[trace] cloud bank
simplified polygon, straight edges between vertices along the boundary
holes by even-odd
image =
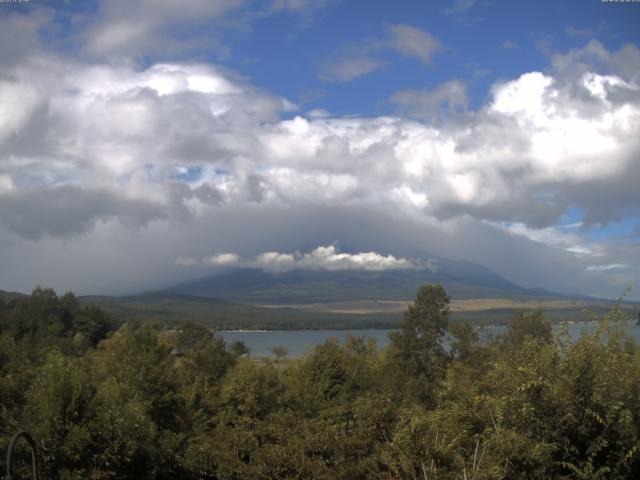
[[[633,75],[569,71],[566,63],[582,57],[579,51],[556,58],[557,72],[532,72],[493,86],[491,100],[477,111],[465,111],[449,122],[421,123],[400,117],[346,118],[279,118],[294,106],[286,100],[256,89],[224,69],[205,64],[156,64],[144,70],[64,62],[53,58],[42,58],[25,63],[0,81],[0,121],[1,189],[9,204],[50,196],[58,202],[74,203],[81,184],[83,193],[109,192],[133,204],[149,206],[145,219],[166,218],[179,222],[222,204],[236,205],[249,203],[283,205],[382,202],[397,208],[416,209],[442,220],[467,215],[485,221],[519,223],[537,229],[555,225],[569,206],[585,210],[584,226],[614,222],[626,211],[639,209],[640,93],[636,69]],[[464,104],[464,88],[455,81],[428,92],[401,92],[394,97],[398,103],[412,104],[428,118],[439,103]],[[84,202],[88,211],[80,216],[90,219],[101,216],[121,219],[123,209]],[[637,51],[606,52],[592,42],[586,48],[614,66],[621,55],[640,57]],[[27,236],[29,229],[22,229],[4,213],[0,218],[6,228]],[[62,223],[52,235],[74,234],[83,229]]]
[[[243,259],[235,253],[224,253],[206,257],[199,260],[187,257],[180,257],[175,262],[181,266],[190,266],[203,265],[215,267],[228,267],[257,268],[276,273],[289,271],[297,269],[308,270],[325,270],[329,271],[350,270],[376,271],[412,269],[426,268],[435,269],[435,261],[431,259],[422,265],[421,262],[404,258],[397,258],[392,255],[382,255],[376,252],[346,253],[339,252],[333,244],[326,246],[320,246],[307,253],[284,253],[272,251],[261,253],[252,259]]]
[[[48,10],[38,9],[10,20],[24,41],[19,50],[0,52],[0,240],[3,249],[3,272],[22,270],[19,276],[3,273],[2,281],[28,289],[47,264],[72,287],[72,278],[83,278],[82,268],[114,268],[103,288],[121,285],[115,267],[129,271],[125,261],[113,262],[117,252],[128,252],[140,261],[130,278],[141,285],[155,277],[177,278],[175,259],[186,252],[201,260],[213,251],[238,253],[208,258],[206,265],[230,265],[250,259],[263,265],[313,265],[391,267],[432,254],[479,261],[526,285],[547,285],[555,274],[549,267],[544,274],[532,258],[548,258],[567,266],[554,285],[561,290],[575,288],[574,274],[583,278],[580,291],[593,294],[599,282],[606,284],[606,294],[639,278],[638,244],[631,239],[609,244],[588,238],[586,230],[640,215],[640,50],[631,44],[611,52],[595,40],[584,47],[552,55],[547,70],[526,72],[493,85],[484,104],[470,109],[464,83],[453,78],[433,88],[402,90],[390,98],[400,109],[394,115],[340,117],[302,114],[291,101],[259,88],[235,72],[208,62],[154,61],[143,64],[104,60],[106,53],[131,57],[137,41],[122,42],[132,24],[115,2],[103,2],[100,16],[85,25],[86,51],[73,58],[38,47],[37,30],[47,23]],[[442,46],[429,32],[398,23],[346,56],[382,62],[389,52],[429,65]],[[172,6],[163,4],[140,26],[146,43],[173,26],[163,22]],[[202,3],[195,1],[173,17],[176,23],[197,21]],[[337,239],[350,252],[387,252],[387,256],[316,251],[316,245],[329,245]],[[335,75],[337,80],[351,80],[379,66],[365,63]],[[560,226],[568,210],[579,211],[580,227],[566,231]],[[207,15],[219,20],[241,5],[229,0]],[[86,256],[73,267],[58,264],[58,258],[73,250]],[[305,2],[277,2],[272,8],[295,10]],[[203,267],[203,261],[183,259],[182,263]],[[482,238],[484,249],[473,245],[473,238]],[[390,232],[390,223],[406,234]],[[491,244],[504,247],[493,255]],[[280,252],[308,251],[300,256]],[[508,251],[509,261],[499,260]]]

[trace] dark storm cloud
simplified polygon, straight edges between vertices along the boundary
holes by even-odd
[[[204,183],[193,190],[193,194],[202,202],[206,204],[217,205],[221,205],[224,201],[224,193],[218,189],[212,186],[208,183]]]
[[[419,215],[410,215],[387,210],[381,205],[352,205],[346,208],[323,206],[301,206],[295,209],[254,204],[242,207],[226,205],[208,212],[197,222],[189,222],[177,228],[165,222],[154,222],[132,234],[131,230],[119,224],[113,224],[108,235],[94,231],[70,238],[64,242],[52,241],[48,243],[49,253],[45,255],[37,242],[21,241],[18,248],[7,247],[15,253],[4,258],[4,265],[10,271],[15,268],[23,279],[18,288],[27,290],[33,287],[31,278],[38,277],[42,283],[59,285],[63,288],[82,288],[84,292],[128,292],[167,287],[183,279],[209,273],[211,269],[203,266],[186,269],[175,264],[180,257],[201,258],[222,253],[235,253],[244,258],[251,258],[265,251],[292,252],[308,252],[321,245],[335,245],[342,252],[370,251],[399,258],[425,259],[440,256],[447,258],[470,260],[490,267],[500,274],[526,286],[535,286],[563,292],[595,293],[615,297],[627,286],[609,281],[610,272],[587,271],[590,259],[562,249],[553,248],[470,218],[460,218],[441,223]],[[622,252],[600,252],[602,264],[612,263],[615,256]],[[638,260],[633,260],[633,248],[624,253],[626,259],[638,267]],[[70,264],[62,260],[71,255],[82,260]],[[95,271],[103,272],[99,278],[95,278]]]
[[[166,214],[162,208],[147,201],[128,199],[107,191],[91,191],[73,186],[62,186],[55,188],[21,191],[2,195],[0,203],[0,223],[10,230],[21,236],[36,239],[48,235],[65,237],[85,233],[93,228],[97,222],[117,220],[126,226],[143,226],[155,219],[166,218]]]

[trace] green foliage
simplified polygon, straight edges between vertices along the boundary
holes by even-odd
[[[469,323],[458,323],[451,326],[449,333],[451,337],[451,355],[461,361],[473,361],[477,356],[479,352],[479,336],[475,329]]]
[[[184,322],[175,330],[165,330],[156,324],[124,325],[106,339],[106,318],[98,309],[79,306],[71,293],[58,298],[53,291],[38,288],[31,297],[0,304],[0,447],[4,449],[9,436],[21,427],[34,433],[41,447],[44,478],[75,479],[356,479],[578,479],[637,478],[640,474],[640,350],[626,332],[627,318],[619,305],[600,320],[597,330],[571,342],[564,333],[554,340],[547,319],[538,311],[517,313],[504,337],[484,344],[470,325],[458,324],[448,328],[448,297],[441,286],[422,287],[407,312],[403,328],[382,351],[372,341],[354,336],[341,343],[332,338],[300,358],[251,360],[242,345],[228,345],[208,328]],[[442,344],[446,334],[450,339],[448,351]]]
[[[509,328],[504,340],[506,344],[516,349],[521,347],[527,338],[533,339],[543,342],[550,342],[552,339],[552,330],[550,321],[544,318],[541,310],[537,309],[530,312],[520,311],[516,312],[512,320],[509,325]]]
[[[5,332],[17,339],[43,340],[59,337],[70,338],[77,336],[86,338],[92,345],[96,345],[99,341],[105,338],[111,329],[111,321],[102,310],[94,305],[80,306],[74,294],[69,292],[60,297],[51,289],[36,287],[30,296],[13,300],[7,306],[0,308],[0,331]]]
[[[82,472],[87,458],[91,458],[90,433],[83,427],[90,413],[90,404],[94,394],[94,386],[90,383],[88,374],[77,359],[53,352],[48,356],[44,365],[39,369],[33,382],[27,393],[23,419],[26,427],[39,439],[41,452],[47,471],[47,476],[59,478],[77,478],[77,472]]]
[[[272,354],[276,357],[277,360],[280,360],[287,356],[289,352],[287,348],[283,346],[277,345],[271,349]]]
[[[441,285],[427,285],[419,288],[417,293],[415,302],[409,306],[404,316],[404,322],[400,331],[390,333],[391,346],[395,362],[394,366],[398,375],[403,372],[405,378],[409,376],[410,382],[405,382],[409,392],[424,402],[433,403],[438,380],[444,375],[446,354],[442,345],[442,340],[448,326],[450,299]]]

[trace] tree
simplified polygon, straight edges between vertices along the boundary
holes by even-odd
[[[94,305],[89,305],[78,309],[73,320],[73,330],[75,335],[80,334],[86,337],[94,347],[100,341],[106,338],[111,329],[111,322],[108,316],[98,307]]]
[[[48,478],[81,478],[81,475],[72,475],[68,472],[82,470],[87,459],[92,457],[90,432],[85,428],[90,412],[92,399],[95,393],[88,373],[82,362],[56,352],[49,354],[44,365],[38,369],[36,378],[26,393],[26,403],[22,420],[23,424],[39,441],[41,455],[46,466],[45,471]]]
[[[272,346],[271,353],[276,357],[276,361],[278,361],[284,358],[288,355],[289,351],[286,347],[279,345],[277,345],[273,347]]]
[[[245,355],[249,355],[250,350],[242,340],[236,340],[229,345],[228,349],[234,357],[239,358]]]
[[[39,340],[51,336],[65,336],[70,332],[72,323],[73,311],[78,305],[74,303],[75,297],[64,295],[64,301],[58,298],[54,290],[48,288],[36,287],[30,296],[19,299],[8,316],[6,328],[16,339],[27,338]]]
[[[474,330],[473,326],[467,323],[459,323],[451,326],[449,332],[452,341],[451,346],[451,356],[463,361],[473,361],[477,355],[476,351],[479,343],[479,334]]]
[[[426,285],[419,288],[413,305],[409,305],[404,315],[404,322],[401,330],[390,334],[391,345],[393,356],[397,363],[410,388],[422,401],[428,401],[432,399],[436,381],[444,375],[445,360],[446,354],[441,343],[448,325],[450,299],[441,285]]]
[[[526,338],[531,338],[546,344],[552,340],[552,331],[551,324],[548,320],[544,318],[542,311],[538,309],[529,312],[521,311],[516,312],[509,326],[509,328],[504,340],[506,345],[515,348],[520,348],[524,342]]]
[[[6,309],[4,314],[0,311],[0,330],[5,331],[18,340],[25,338],[36,340],[50,340],[54,338],[71,338],[75,336],[79,339],[84,338],[93,346],[106,337],[111,328],[111,322],[105,313],[96,305],[80,306],[74,294],[70,292],[58,297],[54,290],[48,288],[36,287],[30,296],[15,300]]]

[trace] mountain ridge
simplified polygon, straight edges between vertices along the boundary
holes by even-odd
[[[537,288],[526,288],[508,280],[486,267],[472,262],[439,259],[437,269],[410,269],[377,271],[355,270],[309,270],[295,269],[283,272],[271,272],[256,268],[243,268],[223,269],[201,277],[181,283],[167,289],[166,293],[176,293],[232,300],[252,304],[276,303],[281,304],[311,303],[352,300],[411,300],[420,285],[431,283],[442,284],[452,298],[577,298]]]

